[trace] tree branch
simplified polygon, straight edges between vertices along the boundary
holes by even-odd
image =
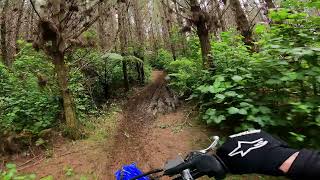
[[[100,16],[98,15],[93,19],[92,18],[91,22],[88,22],[86,26],[79,30],[78,33],[76,33],[73,35],[67,38],[68,39],[77,39],[81,34],[87,30],[98,20]]]
[[[29,0],[31,4],[33,9],[39,18],[40,20],[41,18],[41,17],[39,13],[36,9],[34,4],[32,0]]]
[[[190,18],[186,17],[172,9],[172,8],[168,6],[170,5],[168,5],[163,1],[161,1],[163,5],[170,9],[170,11],[171,9],[173,13],[184,18],[188,20],[192,20]]]

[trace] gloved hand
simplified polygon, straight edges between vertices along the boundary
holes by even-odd
[[[225,164],[231,173],[236,174],[245,174],[254,173],[270,175],[278,176],[285,175],[279,168],[282,164],[286,160],[298,150],[289,148],[286,143],[282,141],[275,138],[269,134],[263,131],[257,130],[253,130],[229,136],[225,143],[217,150],[217,154],[222,160]]]
[[[170,176],[178,174],[182,172],[183,170],[188,169],[192,172],[193,177],[196,178],[207,175],[207,176],[211,177],[215,177],[217,179],[224,179],[226,175],[227,171],[225,165],[224,167],[223,163],[217,156],[200,153],[191,153],[187,159],[186,162],[179,165],[171,169],[166,170],[163,175],[168,175]]]

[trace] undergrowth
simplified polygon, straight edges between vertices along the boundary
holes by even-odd
[[[320,101],[319,97],[320,69],[320,59],[319,32],[315,30],[319,27],[319,16],[308,14],[306,8],[316,8],[316,4],[299,2],[281,9],[271,11],[269,16],[273,23],[269,26],[261,24],[255,27],[256,45],[257,52],[253,52],[242,41],[243,37],[234,30],[221,33],[221,39],[212,41],[211,45],[216,69],[214,73],[204,70],[201,65],[201,61],[198,55],[199,51],[196,38],[190,38],[188,44],[192,43],[190,56],[180,57],[176,61],[172,61],[168,52],[160,51],[158,58],[161,66],[168,71],[170,78],[170,86],[186,99],[193,100],[199,104],[201,119],[209,125],[218,127],[226,132],[232,133],[250,129],[264,129],[290,142],[295,147],[320,147],[319,140],[317,133],[320,126]]]

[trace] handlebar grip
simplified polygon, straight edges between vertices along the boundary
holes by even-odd
[[[183,170],[188,169],[189,169],[192,164],[190,162],[186,162],[184,163],[183,163],[173,168],[165,170],[164,173],[164,175],[169,176],[173,176],[178,174],[182,172]]]

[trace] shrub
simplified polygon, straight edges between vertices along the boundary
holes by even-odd
[[[166,68],[168,72],[171,79],[170,84],[170,86],[178,92],[180,96],[183,96],[190,95],[198,83],[199,77],[202,73],[201,68],[202,70],[202,66],[201,62],[186,58],[180,58],[179,60],[173,61],[166,66]]]
[[[319,82],[320,67],[319,69],[320,52],[319,45],[313,42],[319,42],[319,34],[315,31],[319,17],[312,16],[294,9],[282,9],[271,12],[270,16],[275,23],[271,27],[257,26],[257,32],[259,39],[260,53],[250,53],[241,42],[239,36],[231,32],[223,33],[221,42],[212,42],[213,52],[217,65],[217,70],[216,75],[201,77],[207,79],[195,91],[193,95],[200,103],[201,110],[203,114],[202,118],[209,124],[217,125],[222,128],[228,128],[233,127],[235,131],[246,130],[252,128],[261,128],[277,134],[283,138],[289,141],[296,146],[302,145],[307,146],[319,147],[319,137],[315,134],[319,128],[320,116]],[[288,131],[282,131],[285,127]]]
[[[173,57],[171,53],[166,50],[162,49],[161,49],[157,52],[157,56],[156,59],[150,61],[151,66],[152,66],[158,69],[165,69],[165,68],[169,63],[173,61]]]
[[[200,41],[197,35],[193,34],[194,35],[190,36],[187,42],[188,49],[187,56],[187,57],[195,60],[200,59],[202,58],[201,53],[200,45]]]
[[[0,124],[4,129],[17,132],[26,131],[36,134],[42,130],[51,127],[57,118],[57,115],[60,109],[59,102],[59,98],[56,92],[57,92],[56,84],[53,78],[53,67],[49,64],[47,59],[43,55],[33,51],[31,45],[32,44],[20,44],[23,46],[22,50],[18,55],[11,70],[0,64],[0,77],[1,81],[0,98],[1,106],[0,113]]]

